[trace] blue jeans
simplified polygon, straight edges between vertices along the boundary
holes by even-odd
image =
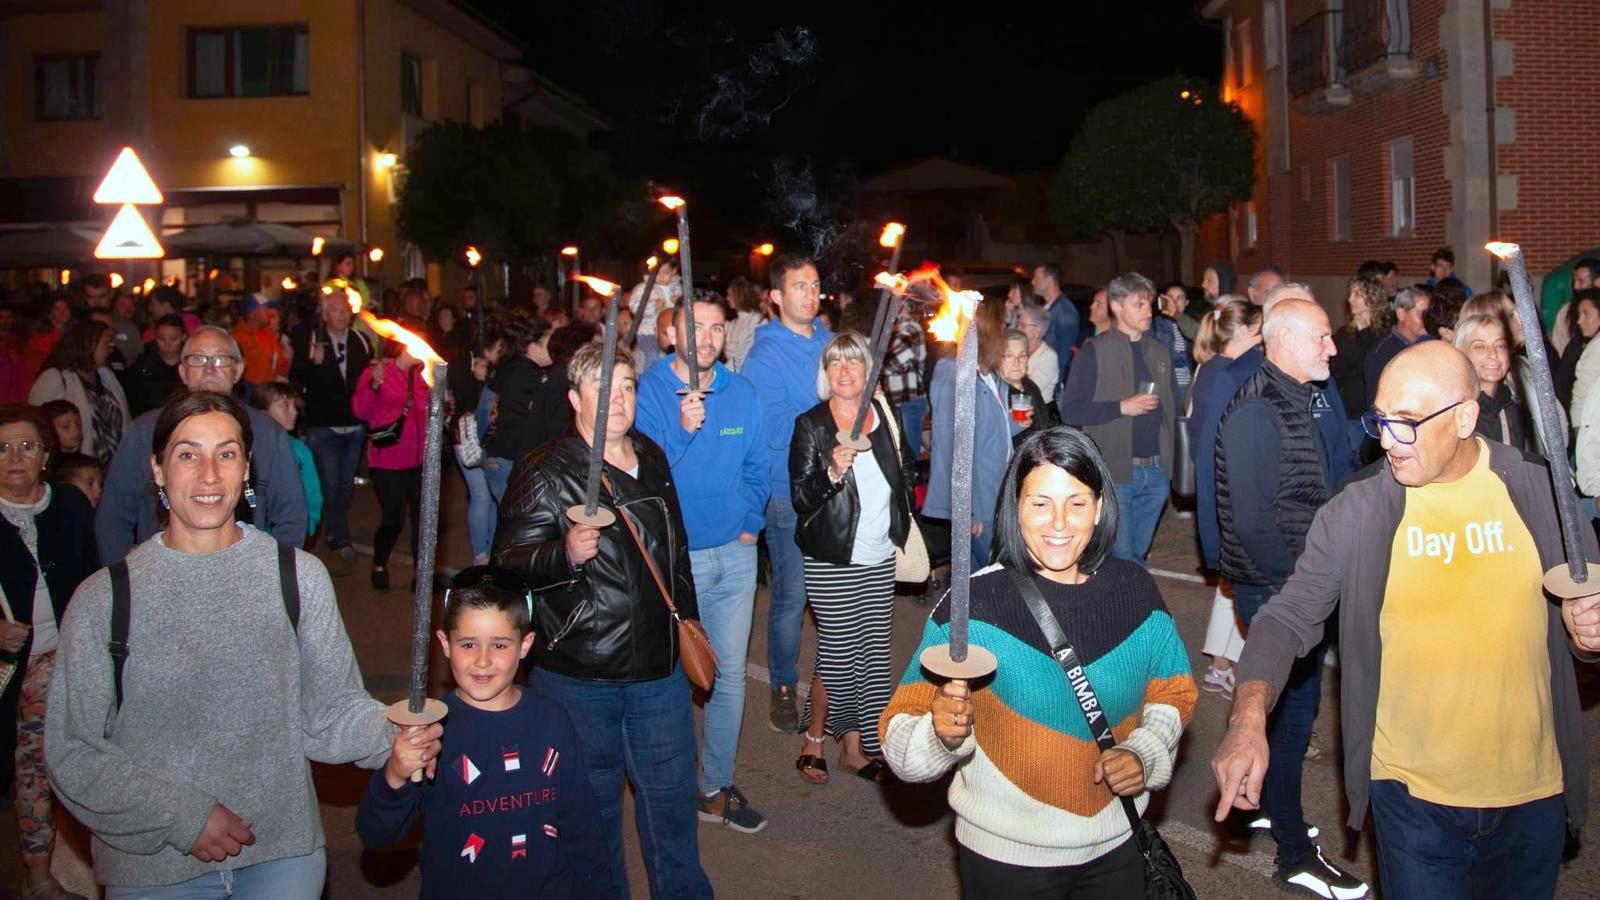
[[[483,466],[465,467],[457,459],[457,466],[462,475],[468,490],[469,497],[467,515],[471,548],[474,557],[487,556],[490,552],[497,520],[497,504],[490,491]]]
[[[311,451],[323,492],[322,528],[328,548],[338,549],[350,545],[349,511],[353,495],[354,481],[365,443],[365,428],[341,434],[328,427],[310,427],[305,430],[307,445]]]
[[[613,883],[627,896],[621,821],[623,777],[632,784],[636,797],[635,817],[652,898],[712,897],[712,888],[699,860],[695,795],[695,737],[690,686],[679,666],[669,677],[643,682],[606,682],[571,678],[534,667],[530,679],[532,688],[563,706],[576,725],[611,855]]]
[[[994,521],[984,522],[982,534],[971,538],[971,554],[970,572],[976,572],[989,564],[989,557],[994,535]]]
[[[1269,765],[1261,792],[1261,813],[1271,819],[1271,832],[1276,844],[1278,865],[1293,865],[1312,852],[1313,843],[1308,836],[1301,799],[1302,776],[1305,754],[1319,706],[1324,652],[1320,646],[1295,662],[1289,677],[1268,721]],[[1235,607],[1248,633],[1248,625],[1275,592],[1271,586],[1234,583]]]
[[[1375,780],[1370,785],[1371,810],[1376,832],[1380,882],[1385,897],[1476,898],[1549,898],[1554,895],[1565,836],[1565,801],[1561,794],[1507,808],[1474,809],[1440,805],[1412,797],[1405,784],[1392,780]]]
[[[765,532],[770,564],[770,599],[768,629],[768,661],[772,688],[786,687],[793,688],[797,682],[796,663],[799,649],[806,597],[803,556],[795,541],[797,519],[789,497],[773,495],[767,503]]]
[[[753,543],[745,544],[735,540],[721,546],[689,551],[700,619],[718,659],[718,668],[714,687],[704,707],[699,786],[706,793],[734,785],[734,765],[744,710],[746,662],[752,623],[757,570],[757,546]]]
[[[322,894],[326,872],[326,853],[320,848],[307,855],[273,860],[232,870],[213,871],[181,883],[150,887],[106,887],[106,900],[221,900],[228,897],[237,900],[317,900]]]
[[[917,460],[921,458],[923,425],[929,406],[926,396],[901,403],[897,408],[904,440],[913,460]]]
[[[513,461],[506,458],[485,456],[482,460],[480,466],[488,489],[494,503],[499,504],[504,496],[513,467]]]
[[[1170,480],[1159,465],[1133,466],[1131,483],[1116,483],[1115,488],[1119,509],[1118,526],[1112,555],[1143,566],[1170,492]]]

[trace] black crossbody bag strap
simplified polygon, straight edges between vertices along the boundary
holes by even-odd
[[[1111,731],[1109,716],[1103,710],[1074,649],[1068,641],[1038,587],[1031,578],[1008,568],[1007,573],[1025,602],[1051,648],[1051,654],[1059,664],[1071,685],[1075,700],[1101,752],[1117,747]],[[1142,854],[1148,856],[1149,852],[1138,811],[1132,798],[1118,795],[1128,819],[1131,830]]]

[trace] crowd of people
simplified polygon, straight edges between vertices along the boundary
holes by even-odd
[[[1267,265],[1245,277],[1214,262],[1196,289],[1123,273],[1076,305],[1053,264],[993,288],[977,306],[971,478],[953,482],[957,359],[924,328],[932,307],[913,296],[889,328],[880,382],[871,384],[873,305],[847,286],[826,296],[815,259],[774,256],[765,287],[739,278],[722,292],[685,286],[670,263],[622,298],[612,372],[605,372],[602,298],[486,302],[470,286],[451,304],[411,281],[374,299],[348,257],[334,261],[329,286],[214,303],[162,286],[141,297],[89,275],[0,319],[0,666],[1,766],[14,794],[29,897],[69,897],[49,875],[55,798],[89,828],[106,896],[318,896],[327,866],[309,760],[375,768],[356,826],[369,847],[401,841],[421,818],[425,896],[626,896],[621,792],[629,782],[652,896],[710,897],[695,822],[756,834],[768,823],[736,781],[758,580],[767,582],[768,728],[799,738],[795,775],[817,786],[841,771],[870,781],[949,782],[967,896],[1126,896],[1141,892],[1146,866],[1132,820],[1173,777],[1180,739],[1202,689],[1233,700],[1229,732],[1215,758],[1222,818],[1235,806],[1276,843],[1276,882],[1312,896],[1353,900],[1371,889],[1324,856],[1300,802],[1302,761],[1324,751],[1313,735],[1326,660],[1338,666],[1349,827],[1376,822],[1380,873],[1389,896],[1450,895],[1450,884],[1549,897],[1566,828],[1582,825],[1587,784],[1573,664],[1600,650],[1600,613],[1589,600],[1548,603],[1539,580],[1563,552],[1544,457],[1571,454],[1582,493],[1600,491],[1600,294],[1584,261],[1554,333],[1526,333],[1504,291],[1467,289],[1442,247],[1425,282],[1402,286],[1394,263],[1366,262],[1350,281],[1340,328],[1312,290]],[[447,578],[437,637],[455,680],[444,726],[395,728],[362,683],[334,589],[368,553],[371,588],[392,591],[394,549],[418,534],[428,390],[419,358],[355,318],[347,292],[427,340],[448,362],[449,436],[467,504],[445,514],[466,529],[473,565]],[[932,608],[922,645],[948,643],[953,611],[936,576],[926,591],[905,576],[969,553],[972,640],[998,650],[999,675],[970,684],[892,668],[891,626],[897,592]],[[1159,522],[1189,484],[1202,567],[1217,578],[1198,678],[1146,562]],[[1549,340],[1561,421],[1542,422],[1525,343]],[[618,521],[603,528],[568,515],[586,503],[591,445],[604,435],[599,501]],[[380,521],[359,553],[350,507],[361,482],[375,492]],[[701,634],[717,658],[714,680],[692,686],[683,644]],[[802,677],[801,631],[808,607],[816,621],[817,653]],[[1110,737],[1070,709],[1094,695]],[[971,522],[950,522],[956,491],[971,491]],[[1468,810],[1503,812],[1489,829]]]

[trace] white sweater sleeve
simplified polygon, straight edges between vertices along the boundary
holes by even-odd
[[[914,783],[925,783],[937,780],[959,763],[972,755],[976,746],[974,736],[970,734],[954,751],[948,749],[937,736],[933,727],[932,716],[930,711],[917,716],[902,714],[894,716],[886,731],[884,745],[885,757],[894,773],[903,781]]]

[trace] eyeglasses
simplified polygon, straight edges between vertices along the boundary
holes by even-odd
[[[1364,431],[1372,438],[1381,440],[1382,430],[1386,429],[1397,443],[1410,446],[1417,441],[1420,426],[1437,417],[1452,410],[1466,401],[1462,400],[1451,404],[1421,419],[1396,418],[1382,416],[1377,410],[1369,410],[1362,415],[1361,422]]]
[[[193,368],[210,368],[221,369],[235,366],[240,362],[239,358],[232,355],[219,353],[211,355],[199,354],[186,354],[182,359],[183,363]]]
[[[44,449],[44,444],[29,440],[25,440],[14,444],[10,442],[0,442],[0,456],[6,456],[15,451],[25,458],[33,458],[39,455]]]

